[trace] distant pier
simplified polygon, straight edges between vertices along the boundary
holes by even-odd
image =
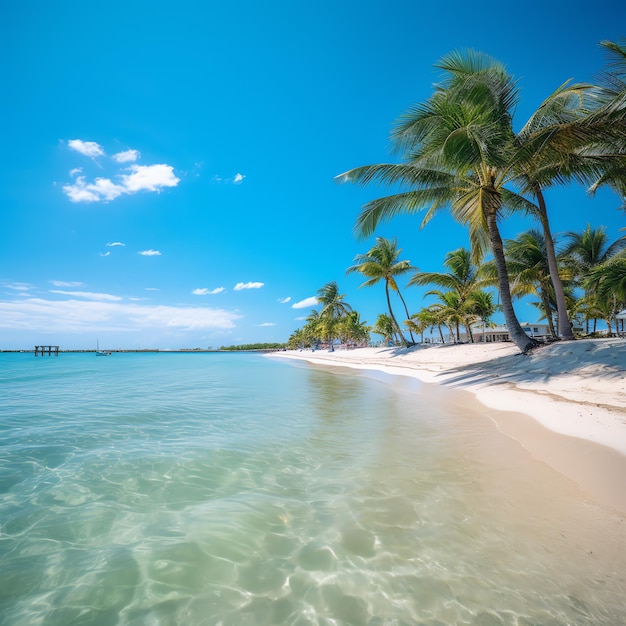
[[[57,358],[59,354],[59,346],[46,345],[48,346],[35,346],[35,354],[36,358],[40,353],[42,357],[46,354],[50,357],[53,353]]]

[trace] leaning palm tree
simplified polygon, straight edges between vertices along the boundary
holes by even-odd
[[[337,321],[352,311],[351,306],[344,301],[345,294],[340,294],[338,286],[335,281],[331,281],[318,290],[317,298],[318,302],[322,307],[319,314],[320,322],[320,326],[323,330],[324,338],[328,340],[330,350],[333,351],[333,341],[336,337],[336,333]]]
[[[367,253],[358,255],[354,258],[354,264],[346,270],[346,273],[358,272],[368,279],[359,286],[372,286],[383,280],[385,284],[385,291],[389,315],[399,335],[405,343],[400,325],[399,325],[392,309],[390,297],[390,289],[398,294],[404,306],[407,319],[410,317],[406,303],[400,291],[396,278],[401,275],[417,269],[407,260],[397,260],[402,250],[398,248],[396,239],[390,240],[377,236],[375,245]],[[412,343],[414,343],[414,338],[409,328]]]
[[[558,311],[558,336],[564,340],[573,340],[574,336],[567,312],[567,302],[559,271],[554,242],[551,234],[544,189],[571,179],[589,183],[597,179],[600,172],[601,150],[594,156],[583,154],[583,150],[598,137],[596,131],[584,122],[593,107],[594,87],[587,84],[571,84],[565,83],[548,97],[515,136],[517,151],[514,161],[514,168],[517,175],[515,180],[523,193],[531,195],[536,201],[536,208],[532,210],[542,227],[546,259]]]
[[[515,83],[502,65],[480,54],[470,52],[465,56],[455,53],[444,58],[437,66],[445,72],[445,79],[428,101],[412,108],[400,119],[392,136],[398,150],[402,152],[406,162],[399,164],[381,164],[357,168],[338,176],[339,180],[367,184],[373,182],[405,186],[408,190],[367,203],[358,218],[355,228],[362,237],[371,234],[380,222],[402,213],[414,213],[428,208],[423,224],[427,223],[439,210],[449,207],[455,220],[468,227],[475,260],[480,260],[489,248],[493,255],[498,274],[498,285],[505,319],[511,337],[522,352],[527,352],[538,344],[523,331],[513,308],[508,275],[498,222],[513,210],[531,212],[536,207],[533,203],[517,193],[510,183],[514,175],[512,163],[517,151],[514,141],[511,113],[518,99]]]

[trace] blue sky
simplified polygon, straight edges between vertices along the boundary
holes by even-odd
[[[521,101],[515,116],[519,125],[562,81],[591,81],[606,61],[598,42],[625,36],[626,6],[623,2],[547,2],[503,3],[493,12],[465,2],[434,3],[386,1],[251,2],[110,0],[105,3],[55,1],[4,5],[0,27],[3,139],[0,226],[0,348],[30,348],[36,344],[58,344],[65,348],[126,348],[189,348],[285,340],[312,308],[310,300],[324,283],[336,279],[347,300],[371,325],[386,307],[383,288],[359,289],[359,275],[344,275],[356,255],[367,251],[374,240],[358,241],[351,230],[362,205],[382,191],[334,183],[334,176],[356,166],[391,160],[388,135],[394,121],[409,106],[428,97],[438,77],[433,63],[452,50],[478,49],[502,61],[519,81]],[[424,271],[439,271],[446,252],[468,243],[465,231],[441,213],[422,231],[417,218],[401,218],[381,227],[377,234],[397,238],[403,256]],[[612,240],[626,224],[616,196],[604,191],[591,200],[581,188],[551,190],[547,200],[555,233],[604,224]],[[404,293],[412,312],[425,306],[422,289],[411,288]],[[518,219],[502,228],[508,238],[535,225]],[[536,321],[534,309],[521,302],[517,310],[522,321]]]

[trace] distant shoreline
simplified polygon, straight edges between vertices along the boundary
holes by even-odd
[[[276,349],[260,349],[238,350],[202,349],[162,349],[157,348],[153,349],[107,349],[107,352],[116,353],[183,353],[185,354],[192,353],[268,353],[281,351]],[[85,353],[89,353],[94,354],[99,351],[95,349],[59,349],[58,354]],[[0,353],[26,353],[35,354],[35,349],[0,349]],[[45,356],[48,356],[47,351]]]

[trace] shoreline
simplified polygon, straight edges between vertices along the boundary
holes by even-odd
[[[574,481],[601,504],[626,513],[626,487],[622,482],[626,474],[626,339],[587,339],[570,342],[559,342],[539,348],[528,355],[521,355],[515,345],[508,343],[478,344],[439,344],[409,348],[374,348],[338,349],[333,352],[304,350],[273,353],[269,357],[301,360],[321,366],[373,370],[396,376],[408,376],[427,384],[436,384],[446,388],[470,392],[488,410],[487,414],[500,432],[516,440],[536,459],[545,463]]]

